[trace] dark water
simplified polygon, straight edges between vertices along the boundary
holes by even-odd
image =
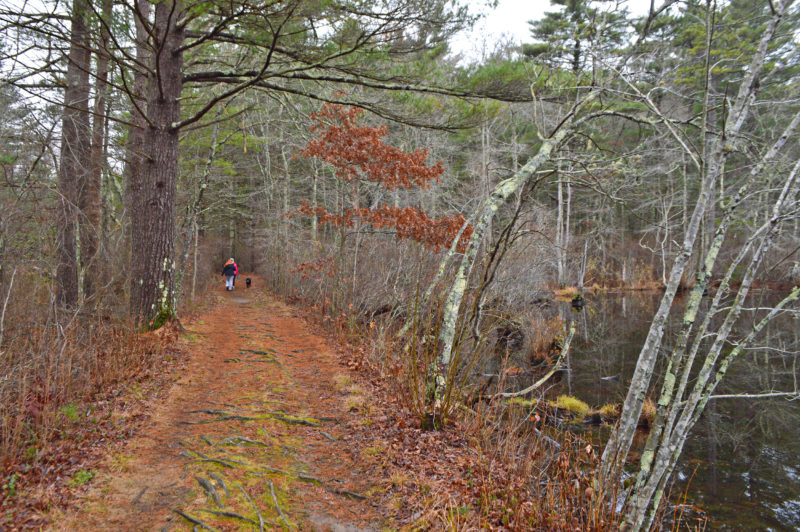
[[[708,527],[725,530],[800,530],[800,400],[792,402],[785,399],[720,399],[711,401],[684,448],[672,493],[672,500],[685,493],[687,503],[701,508],[709,517]],[[588,304],[582,312],[574,312],[568,303],[559,303],[550,310],[576,322],[576,333],[567,371],[549,393],[567,393],[580,398],[594,407],[622,401],[640,350],[661,297],[660,293],[631,293],[623,295],[587,296]],[[762,332],[753,349],[741,355],[717,390],[717,394],[796,390],[796,369],[800,371],[800,318],[788,314],[779,317]],[[779,300],[781,294],[765,293],[756,294],[748,306],[764,307]],[[680,314],[675,307],[665,334],[667,348],[680,323]],[[737,327],[742,333],[764,311],[752,310],[742,317]],[[683,301],[676,301],[676,307],[682,307]],[[617,376],[609,381],[600,378]]]

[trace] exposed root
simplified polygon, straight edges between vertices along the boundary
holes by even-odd
[[[223,507],[222,503],[216,490],[211,482],[210,482],[204,478],[196,476],[195,478],[196,480],[206,492],[206,493],[212,497],[215,503],[219,507]]]
[[[229,415],[227,416],[222,416],[215,419],[208,420],[192,421],[179,421],[178,424],[187,425],[193,425],[213,423],[223,421],[253,421],[259,419],[253,417],[237,415]]]
[[[320,431],[321,435],[325,437],[327,439],[331,441],[338,441],[338,440],[330,435],[326,432],[322,431]]]
[[[237,484],[237,486],[242,492],[246,499],[249,503],[255,512],[257,516],[258,520],[259,532],[264,532],[264,521],[262,516],[256,505],[253,502],[249,495],[241,485],[242,484]]]
[[[316,419],[312,418],[303,418],[296,416],[294,416],[280,412],[270,413],[271,418],[290,424],[302,425],[306,426],[317,427],[321,425],[320,421]]]
[[[200,509],[197,511],[209,513],[216,516],[221,517],[226,517],[238,519],[244,521],[257,525],[256,521],[235,512],[227,511],[221,511],[209,509]]]
[[[206,463],[215,463],[222,466],[227,468],[234,469],[236,466],[224,460],[212,458],[205,458],[203,459],[196,459],[195,462]]]
[[[201,413],[205,413],[211,415],[229,415],[232,413],[228,411],[220,409],[202,409],[198,410],[193,410],[186,412],[190,414]]]
[[[293,528],[286,517],[279,504],[277,498],[275,491],[273,482],[269,480],[270,489],[273,501],[278,512],[280,516],[283,520],[289,529]]]
[[[216,445],[236,445],[240,444],[257,446],[266,447],[270,447],[270,445],[264,442],[256,440],[252,440],[245,437],[239,436],[225,438]]]
[[[133,500],[131,504],[136,505],[139,501],[148,488],[148,486],[146,486],[142,488],[138,494]]]
[[[201,520],[183,512],[179,510],[174,510],[172,511],[185,519],[191,523],[200,527],[203,529],[211,531],[216,532],[216,530],[205,523]]]
[[[220,486],[224,491],[226,495],[226,498],[230,498],[230,493],[228,488],[226,484],[222,478],[220,476],[213,472],[208,472],[209,476],[210,477],[216,481],[217,481]]]

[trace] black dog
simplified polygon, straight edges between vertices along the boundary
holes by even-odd
[[[251,278],[247,277],[245,281],[246,283],[246,287],[249,288],[250,288],[251,284]]]

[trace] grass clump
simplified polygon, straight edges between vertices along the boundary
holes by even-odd
[[[81,486],[85,484],[95,476],[94,472],[90,470],[80,470],[73,474],[70,484],[76,487]]]
[[[338,374],[333,377],[334,385],[335,389],[340,392],[343,392],[351,385],[352,381],[348,375]]]
[[[355,385],[350,386],[347,391],[352,395],[365,395],[365,392],[364,388],[357,384],[353,384]]]
[[[559,395],[556,400],[552,405],[566,410],[572,413],[578,417],[584,417],[589,412],[590,408],[588,404],[581,400],[572,396],[567,395]]]
[[[344,405],[346,410],[351,411],[359,411],[363,409],[365,405],[365,400],[363,396],[357,395],[348,395],[344,400]]]
[[[657,408],[655,403],[652,399],[648,397],[643,404],[639,420],[639,425],[643,427],[649,427],[652,423],[655,418]]]
[[[554,290],[554,294],[557,298],[565,300],[571,300],[574,296],[578,294],[578,288],[575,286],[569,286]]]
[[[617,418],[620,414],[621,404],[611,403],[602,406],[598,411],[599,414],[605,418]]]
[[[70,404],[63,406],[60,410],[64,417],[70,422],[75,423],[79,421],[80,415],[77,407],[74,403],[70,403]]]

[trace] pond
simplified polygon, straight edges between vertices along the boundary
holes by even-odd
[[[797,530],[800,526],[800,400],[772,399],[721,399],[711,401],[684,448],[672,493],[672,500],[685,493],[687,503],[698,507],[708,514],[708,528],[723,530]],[[549,310],[576,322],[576,334],[566,370],[547,393],[574,395],[595,407],[623,400],[640,351],[662,293],[638,293],[587,295],[587,304],[581,313],[574,311],[568,302],[554,303]],[[800,318],[786,314],[775,319],[749,350],[733,365],[716,393],[725,394],[795,390],[800,346]],[[782,294],[766,292],[755,293],[748,307],[763,307],[778,301]],[[673,308],[671,320],[665,331],[666,348],[680,325],[680,309]],[[752,323],[757,311],[747,311],[737,326],[743,331]],[[674,305],[682,307],[685,302],[678,300]],[[602,435],[608,428],[595,429]]]

